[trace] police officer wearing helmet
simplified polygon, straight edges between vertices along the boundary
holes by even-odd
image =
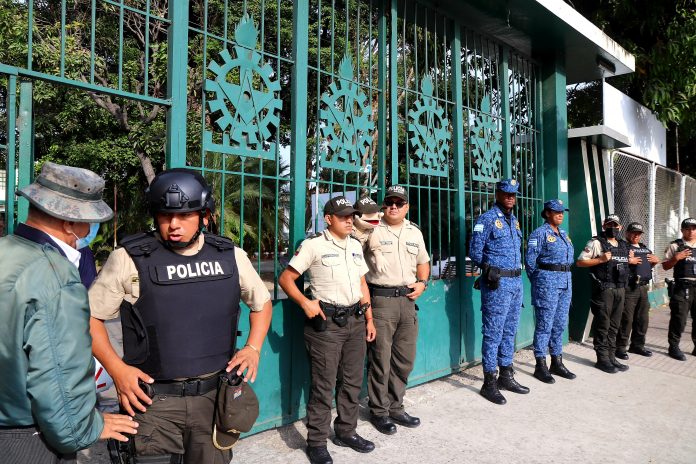
[[[426,291],[430,270],[430,260],[422,233],[416,224],[406,219],[409,209],[409,202],[406,187],[399,185],[392,185],[387,189],[383,203],[384,214],[370,236],[368,243],[369,250],[366,255],[370,271],[366,277],[372,299],[377,337],[368,350],[369,369],[368,374],[368,391],[371,422],[379,432],[392,435],[397,432],[396,424],[414,429],[420,425],[420,419],[410,415],[405,411],[403,403],[408,378],[414,366],[418,333],[418,318],[416,300]]]
[[[640,261],[636,264],[630,264],[628,284],[625,291],[625,302],[620,329],[617,335],[616,350],[616,357],[620,359],[629,359],[625,348],[631,340],[628,352],[648,357],[652,356],[652,352],[645,348],[645,339],[649,323],[649,314],[650,304],[648,298],[648,284],[652,278],[652,268],[660,261],[645,244],[640,241],[644,230],[643,225],[637,222],[631,222],[626,229],[626,238],[629,248],[635,258]]]
[[[671,293],[670,302],[670,309],[671,313],[668,332],[669,354],[672,358],[682,361],[687,359],[679,347],[680,339],[685,327],[687,316],[691,314],[692,319],[696,319],[696,218],[685,218],[681,224],[682,238],[672,241],[665,252],[665,258],[662,264],[665,270],[674,269],[674,287]],[[692,339],[696,345],[696,323],[692,328]],[[696,355],[696,346],[691,354]]]
[[[263,341],[270,323],[272,310],[269,293],[244,252],[228,239],[207,233],[204,229],[211,224],[214,202],[210,188],[204,178],[195,171],[180,168],[160,172],[145,192],[157,231],[126,237],[110,256],[89,292],[92,319],[93,352],[114,379],[122,409],[136,418],[145,432],[135,437],[135,455],[147,457],[147,462],[171,462],[228,464],[233,452],[212,443],[212,420],[219,372],[234,370],[247,381],[255,381]],[[250,307],[250,332],[244,347],[235,353],[234,346],[241,300]],[[111,346],[103,321],[121,316],[124,356],[122,361]]]
[[[521,385],[514,379],[513,362],[515,336],[518,326],[523,296],[521,276],[521,253],[522,235],[519,223],[512,211],[519,191],[519,183],[514,179],[503,179],[496,184],[495,203],[491,209],[479,216],[474,227],[470,247],[470,256],[475,265],[483,270],[477,285],[481,292],[482,314],[482,350],[484,377],[484,383],[480,392],[483,397],[496,404],[505,404],[506,400],[499,390],[504,389],[515,393],[528,394],[530,389]],[[496,379],[498,366],[501,375]]]
[[[372,451],[375,445],[356,433],[359,406],[358,402],[363,378],[366,343],[374,340],[376,332],[370,306],[370,297],[364,275],[368,272],[360,241],[351,236],[354,216],[359,213],[345,197],[337,196],[327,202],[323,211],[328,228],[312,237],[304,240],[279,278],[279,284],[289,297],[302,308],[306,317],[304,337],[311,364],[311,388],[307,411],[307,454],[312,464],[329,464],[333,462],[325,444],[330,432],[332,402],[335,396],[338,416],[334,422],[335,436],[334,443],[364,453]],[[309,278],[310,297],[305,296],[295,282],[305,272]]]
[[[603,221],[603,231],[589,241],[576,262],[578,267],[588,267],[592,280],[592,294],[590,303],[592,312],[594,317],[592,327],[594,348],[596,352],[597,360],[595,367],[607,373],[614,373],[627,370],[628,366],[617,361],[615,356],[616,348],[616,339],[619,329],[624,306],[625,290],[629,276],[629,264],[638,264],[638,259],[633,257],[633,252],[629,250],[626,242],[618,237],[621,230],[620,219],[616,214],[610,214]]]
[[[530,233],[525,259],[526,271],[532,285],[532,303],[536,310],[535,314],[534,351],[536,362],[534,377],[543,382],[551,384],[556,382],[552,374],[568,379],[573,379],[577,376],[569,371],[562,362],[562,343],[563,333],[567,325],[572,293],[571,269],[574,259],[574,248],[569,236],[560,226],[563,222],[564,212],[568,210],[560,199],[545,201],[542,213],[546,223]],[[546,355],[550,348],[551,366],[549,371],[546,362]]]

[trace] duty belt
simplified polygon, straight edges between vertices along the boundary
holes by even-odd
[[[692,280],[683,278],[675,280],[676,285],[684,287],[692,287],[696,286],[696,280]]]
[[[322,310],[327,317],[331,317],[338,311],[344,310],[347,312],[347,316],[353,315],[359,310],[360,306],[359,302],[349,306],[344,306],[334,305],[321,301],[321,306]]]
[[[204,379],[190,379],[182,381],[157,381],[150,385],[154,394],[184,397],[189,396],[201,396],[217,388],[219,376],[216,374],[211,377]]]
[[[368,283],[368,287],[372,296],[389,297],[397,297],[406,296],[414,291],[412,288],[404,286],[392,287],[385,287],[370,285]]]
[[[543,263],[539,263],[538,268],[542,270],[562,272],[570,272],[571,270],[571,265],[551,264]]]
[[[510,270],[504,269],[500,269],[498,274],[502,277],[517,277],[521,276],[521,269]]]

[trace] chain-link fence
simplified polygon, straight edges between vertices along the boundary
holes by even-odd
[[[696,179],[687,176],[684,180],[685,181],[684,192],[684,201],[683,218],[692,217],[696,217]]]
[[[655,199],[654,226],[655,230],[654,239],[654,251],[661,257],[671,241],[680,236],[680,207],[682,175],[674,171],[657,166],[655,176]],[[672,270],[666,271],[659,264],[655,269],[655,277],[654,282],[656,286],[664,286],[664,278],[672,278]]]
[[[686,176],[674,171],[641,159],[617,151],[612,154],[614,204],[614,212],[620,216],[625,227],[632,222],[639,222],[644,225],[645,231],[643,240],[662,260],[665,251],[671,241],[681,236],[680,223],[684,218],[696,216],[696,179]],[[672,270],[666,271],[659,265],[654,268],[654,287],[664,287],[666,278],[671,278],[673,274]]]
[[[645,228],[643,241],[647,244],[652,230],[652,224],[650,224],[650,189],[646,187],[651,184],[652,166],[650,162],[624,155],[619,152],[614,152],[613,165],[614,189],[614,213],[618,214],[626,228],[630,222],[640,222]]]

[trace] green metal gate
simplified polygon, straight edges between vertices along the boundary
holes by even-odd
[[[368,193],[380,202],[386,187],[396,182],[409,188],[410,218],[421,227],[432,259],[432,284],[419,302],[421,332],[411,386],[439,377],[480,359],[481,325],[479,294],[471,289],[476,271],[467,258],[468,238],[477,216],[493,205],[495,181],[504,176],[516,176],[522,187],[517,212],[525,236],[537,225],[544,189],[542,173],[541,71],[539,64],[491,38],[467,27],[431,2],[391,0],[194,0],[188,2],[153,0],[62,0],[59,5],[61,39],[56,45],[61,52],[51,66],[32,54],[33,38],[29,31],[26,61],[9,74],[10,90],[16,87],[18,79],[39,80],[92,92],[111,102],[129,102],[167,111],[166,166],[190,166],[200,170],[214,187],[219,206],[216,220],[221,233],[234,239],[248,253],[273,297],[274,317],[263,352],[256,390],[262,400],[257,432],[304,416],[309,377],[302,335],[303,317],[278,286],[276,280],[302,238],[323,226],[320,212],[324,201],[338,191],[354,199]],[[528,289],[516,345],[526,346],[532,341],[533,317]],[[6,152],[15,146],[12,109],[16,110],[15,93],[8,92]],[[25,160],[19,173],[27,183],[34,164]],[[23,5],[28,23],[33,25],[33,0]],[[130,63],[137,51],[140,64],[134,80]],[[7,172],[13,172],[14,157],[7,157]],[[85,44],[78,48],[73,35],[79,33]],[[166,86],[154,78],[164,71]],[[70,16],[81,10],[80,22]],[[248,330],[245,316],[240,330]],[[104,24],[116,26],[102,31]]]

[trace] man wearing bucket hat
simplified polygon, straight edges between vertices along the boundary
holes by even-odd
[[[399,185],[392,185],[387,189],[383,203],[384,214],[368,241],[369,250],[365,253],[370,272],[366,276],[373,304],[377,334],[375,341],[368,346],[368,391],[371,424],[382,433],[391,435],[397,432],[396,424],[404,427],[413,428],[420,426],[420,419],[407,413],[403,404],[408,378],[414,367],[418,333],[418,308],[415,301],[426,291],[430,270],[430,259],[421,230],[416,224],[406,219],[410,206],[406,187]]]
[[[692,319],[696,319],[696,218],[685,218],[681,224],[682,238],[672,241],[665,252],[665,258],[662,264],[665,270],[674,269],[674,285],[670,297],[670,309],[671,313],[668,332],[669,356],[684,362],[686,358],[679,346],[682,334],[685,328],[687,318],[690,312]],[[696,345],[696,324],[693,324],[691,338]],[[691,355],[696,356],[696,346]]]
[[[179,168],[159,172],[145,192],[157,231],[126,237],[110,256],[89,292],[94,353],[113,378],[122,408],[141,424],[141,433],[134,438],[135,454],[151,463],[185,463],[228,464],[232,456],[232,441],[222,435],[244,431],[242,427],[216,426],[213,441],[213,421],[216,399],[225,399],[222,377],[233,371],[252,382],[256,377],[263,343],[270,324],[272,312],[269,292],[244,251],[227,238],[207,233],[215,207],[212,192],[205,179],[196,171]],[[123,360],[117,355],[109,340],[103,321],[120,317],[123,331]],[[234,352],[241,300],[248,304],[250,329],[245,346]]]
[[[622,229],[619,216],[611,214],[604,219],[601,233],[590,240],[580,254],[576,262],[576,266],[589,268],[592,284],[592,293],[590,304],[593,317],[592,327],[593,335],[593,343],[597,359],[595,367],[607,373],[614,373],[628,370],[628,366],[623,364],[616,360],[616,339],[620,326],[624,307],[625,291],[629,276],[629,264],[637,264],[639,260],[633,256],[633,252],[629,250],[626,242],[618,237]]]
[[[525,268],[532,285],[532,303],[535,309],[534,353],[536,360],[534,377],[545,383],[553,384],[555,380],[551,373],[570,380],[577,377],[564,366],[562,357],[563,333],[567,325],[572,292],[571,267],[574,261],[574,249],[570,238],[561,227],[565,212],[569,211],[560,199],[545,201],[542,213],[545,223],[530,234],[525,259]],[[546,363],[546,357],[549,350],[551,355],[550,371]]]
[[[279,278],[279,284],[289,297],[301,307],[306,317],[304,332],[305,345],[310,356],[311,374],[311,387],[307,410],[307,454],[312,464],[329,464],[333,462],[326,445],[330,430],[332,400],[336,399],[337,417],[334,422],[335,436],[334,443],[365,454],[374,450],[374,444],[357,434],[356,430],[359,408],[359,397],[363,378],[366,343],[375,340],[375,329],[365,276],[367,270],[360,241],[351,235],[354,216],[359,213],[344,196],[335,196],[325,204],[323,212],[328,228],[312,237],[304,240]],[[304,272],[309,276],[311,299],[304,295],[295,282]]]
[[[628,360],[626,349],[630,339],[628,352],[648,357],[652,356],[652,352],[645,348],[645,339],[648,328],[650,304],[648,298],[648,284],[652,278],[652,268],[661,261],[645,244],[640,241],[644,231],[643,225],[637,222],[631,222],[626,229],[626,238],[629,249],[640,262],[629,265],[629,278],[625,293],[625,300],[620,329],[617,334],[616,351],[616,358]]]
[[[513,361],[515,336],[518,326],[522,304],[521,255],[522,234],[519,223],[512,210],[516,202],[516,196],[519,192],[519,185],[516,179],[504,179],[496,183],[495,204],[491,209],[479,216],[473,229],[470,247],[470,257],[477,267],[482,268],[482,276],[477,280],[481,295],[482,308],[482,361],[484,373],[484,383],[480,392],[483,397],[496,404],[505,404],[506,400],[499,390],[504,389],[515,393],[524,394],[529,393],[529,388],[521,385],[514,379]],[[498,366],[500,370],[499,376],[496,380]]]
[[[0,281],[0,372],[0,461],[16,463],[54,463],[72,459],[75,451],[91,446],[98,438],[114,438],[125,441],[124,433],[135,433],[138,425],[127,416],[100,413],[94,409],[96,394],[94,379],[94,361],[91,355],[91,340],[88,333],[89,309],[86,289],[81,283],[77,267],[81,255],[76,249],[77,243],[89,233],[90,225],[109,220],[114,213],[101,199],[104,183],[102,178],[88,170],[46,162],[35,182],[19,190],[17,194],[26,198],[30,203],[27,221],[18,225],[14,235],[0,238],[0,261],[4,270]]]

